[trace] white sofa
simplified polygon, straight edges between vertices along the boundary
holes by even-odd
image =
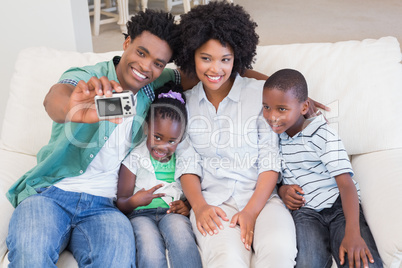
[[[402,267],[402,190],[402,140],[398,135],[402,133],[402,70],[400,45],[394,37],[385,37],[377,40],[352,41],[333,43],[296,44],[259,47],[254,68],[268,75],[279,69],[287,67],[297,69],[305,75],[309,84],[310,97],[330,106],[333,110],[325,115],[334,127],[337,128],[351,157],[356,179],[360,184],[362,205],[386,268],[397,268]],[[71,66],[82,66],[109,59],[121,51],[98,54],[60,51],[44,47],[24,49],[18,58],[10,88],[10,95],[7,105],[0,142],[0,267],[4,267],[8,264],[6,241],[9,221],[14,209],[6,198],[5,193],[18,178],[36,164],[35,154],[50,138],[51,121],[44,109],[42,103],[45,95],[49,89],[58,79],[62,72]],[[70,252],[63,252],[58,263],[58,267],[78,267]]]

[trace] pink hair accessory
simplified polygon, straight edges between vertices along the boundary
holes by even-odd
[[[180,93],[176,92],[174,92],[171,90],[167,93],[162,93],[158,95],[158,98],[169,98],[178,100],[183,104],[185,104],[185,102]]]

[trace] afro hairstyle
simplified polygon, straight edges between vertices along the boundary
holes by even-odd
[[[196,50],[209,40],[214,39],[219,41],[224,46],[228,45],[234,50],[234,62],[232,74],[237,73],[241,74],[247,69],[251,69],[256,53],[256,48],[258,43],[259,37],[255,31],[257,25],[251,18],[242,6],[224,1],[214,1],[204,5],[199,5],[192,9],[188,13],[181,15],[180,21],[182,48],[178,56],[175,61],[175,64],[180,67],[183,72],[191,77],[196,77],[194,56]]]
[[[127,34],[124,34],[125,38],[130,37],[132,41],[137,37],[142,34],[143,31],[147,31],[165,41],[166,41],[173,52],[171,61],[176,57],[181,45],[180,36],[181,35],[178,23],[174,19],[174,17],[171,13],[149,9],[144,10],[146,11],[141,11],[137,14],[131,17],[131,19],[126,23],[127,29]]]

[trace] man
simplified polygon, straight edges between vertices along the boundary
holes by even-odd
[[[180,42],[179,31],[171,14],[149,10],[135,16],[127,23],[128,31],[123,46],[124,51],[121,57],[116,57],[110,61],[80,68],[71,68],[63,74],[59,82],[51,88],[44,101],[45,109],[54,121],[51,138],[48,145],[44,146],[37,155],[38,164],[18,180],[9,190],[7,197],[16,208],[11,219],[7,241],[9,252],[10,267],[54,267],[63,249],[70,250],[80,266],[105,267],[135,267],[135,246],[132,228],[129,221],[115,206],[113,201],[116,194],[118,172],[122,160],[141,139],[142,133],[141,127],[149,106],[154,97],[153,90],[170,80],[180,82],[179,71],[163,68],[174,57]],[[131,90],[137,97],[136,116],[125,120],[100,121],[94,108],[94,95],[112,96],[112,91],[120,92],[124,90]]]

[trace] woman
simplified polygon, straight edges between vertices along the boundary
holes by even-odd
[[[184,193],[192,207],[190,217],[197,240],[206,267],[249,267],[253,249],[256,255],[255,267],[294,267],[296,254],[295,228],[291,216],[277,195],[275,187],[277,182],[279,169],[277,138],[262,117],[262,91],[264,82],[239,76],[251,66],[258,41],[258,36],[255,32],[256,25],[242,7],[224,2],[211,2],[206,5],[200,5],[181,17],[181,24],[183,49],[175,62],[185,74],[195,76],[201,81],[191,90],[186,92],[189,123],[186,140],[179,145],[177,151],[179,164],[177,173],[181,175],[180,179]]]

